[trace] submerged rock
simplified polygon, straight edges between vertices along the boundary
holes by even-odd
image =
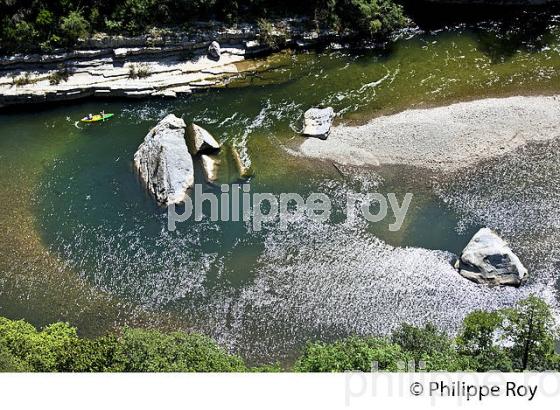
[[[505,241],[489,228],[481,228],[473,237],[462,252],[461,256],[455,265],[461,275],[468,279],[481,284],[504,285],[519,286],[525,278],[527,274],[527,270],[516,255],[514,254]]]
[[[221,49],[220,44],[216,41],[212,41],[208,48],[208,56],[212,59],[219,60],[221,56]]]
[[[326,139],[330,131],[332,125],[332,121],[334,117],[334,111],[332,107],[328,107],[323,109],[319,108],[312,108],[306,111],[304,115],[304,127],[303,134],[307,136],[318,137],[316,138]]]
[[[205,178],[208,183],[215,183],[218,179],[219,173],[219,169],[221,162],[217,155],[210,155],[202,154],[201,157],[202,165],[204,173]]]
[[[193,162],[186,145],[185,138],[186,123],[171,113],[158,123],[146,136],[143,143],[139,147],[134,156],[134,166],[148,189],[160,204],[165,205],[175,204],[183,201],[189,188],[194,185],[194,173]]]
[[[221,146],[210,133],[203,128],[193,123],[188,127],[187,133],[189,150],[192,155],[196,155],[200,153],[206,153],[215,151],[219,150]]]
[[[231,150],[232,155],[236,169],[240,177],[245,179],[250,178],[253,174],[253,172],[251,168],[245,164],[245,163],[241,157],[238,150],[234,147],[232,147]]]

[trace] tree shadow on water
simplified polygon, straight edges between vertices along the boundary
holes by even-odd
[[[421,29],[431,31],[461,26],[473,32],[478,45],[478,49],[489,57],[494,64],[502,63],[513,57],[519,51],[531,52],[540,50],[556,37],[550,33],[551,22],[559,22],[560,6],[554,5],[522,7],[518,6],[489,4],[456,4],[448,3],[444,0],[438,1],[414,0],[400,0],[404,7],[406,12]]]
[[[488,56],[493,64],[498,64],[503,63],[515,56],[519,51],[528,52],[536,52],[542,49],[551,41],[550,30],[550,26],[551,20],[550,15],[538,14],[522,15],[512,20],[509,19],[492,23],[490,27],[488,23],[481,24],[475,32],[479,50]]]

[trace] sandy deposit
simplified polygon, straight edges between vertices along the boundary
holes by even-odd
[[[330,160],[344,164],[356,165],[404,164],[446,171],[450,171],[473,165],[483,160],[499,156],[512,151],[530,141],[546,141],[560,136],[560,96],[543,96],[525,97],[518,96],[506,98],[479,100],[435,108],[407,110],[397,114],[375,118],[367,124],[359,126],[340,125],[334,128],[326,141],[308,137],[299,149],[304,156]]]

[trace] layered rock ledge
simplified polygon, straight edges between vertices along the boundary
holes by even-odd
[[[242,24],[230,27],[209,23],[196,25],[188,32],[156,33],[133,37],[99,35],[80,42],[75,50],[68,52],[57,52],[47,55],[26,55],[0,56],[0,107],[18,104],[41,103],[71,100],[89,97],[109,97],[130,98],[163,97],[171,98],[191,93],[201,89],[224,86],[232,79],[244,73],[258,70],[259,64],[238,64],[247,59],[271,52],[274,45],[275,49],[289,48],[306,48],[347,38],[351,33],[340,34],[329,30],[308,30],[306,21],[292,19],[274,22],[271,32],[266,34],[267,42],[261,39],[262,35],[256,24]]]

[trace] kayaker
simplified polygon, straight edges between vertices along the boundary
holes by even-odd
[[[91,113],[87,115],[87,120],[92,120],[93,118],[93,113],[92,115]]]

